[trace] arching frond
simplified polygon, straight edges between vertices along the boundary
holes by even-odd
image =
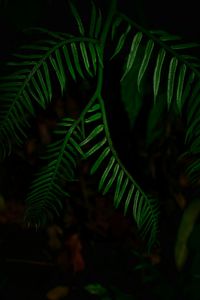
[[[25,129],[28,123],[28,118],[35,113],[36,103],[44,109],[47,107],[52,98],[54,82],[53,78],[57,78],[59,84],[61,89],[62,94],[66,87],[67,79],[71,77],[74,81],[79,76],[85,78],[88,76],[95,76],[99,57],[99,48],[95,40],[82,37],[78,38],[73,37],[69,38],[62,34],[45,32],[45,36],[50,35],[51,39],[44,39],[33,44],[29,44],[22,47],[18,53],[14,55],[13,61],[7,64],[13,67],[14,71],[12,75],[2,77],[0,85],[1,98],[0,125],[0,130],[1,148],[0,153],[2,159],[7,152],[11,150],[11,146],[13,142],[22,143],[26,131]]]
[[[66,191],[66,181],[72,181],[76,178],[76,174],[75,174],[78,158],[84,155],[79,145],[83,138],[81,130],[77,125],[77,121],[70,118],[63,118],[59,123],[55,131],[57,141],[54,142],[47,146],[47,150],[43,158],[48,162],[38,173],[30,188],[30,191],[26,200],[28,206],[25,217],[29,222],[38,225],[45,224],[48,218],[55,214],[59,215],[62,208],[62,201],[63,197],[68,197],[69,195]]]
[[[180,112],[184,103],[184,94],[188,79],[192,73],[199,79],[200,75],[199,69],[200,65],[199,60],[192,55],[190,55],[190,51],[200,46],[198,43],[184,43],[179,36],[172,35],[164,31],[148,31],[136,24],[131,20],[122,14],[119,13],[113,22],[112,29],[112,34],[114,45],[114,53],[111,58],[115,57],[122,51],[126,58],[121,81],[123,81],[130,71],[137,66],[137,88],[141,90],[141,83],[144,78],[148,76],[148,85],[151,80],[154,104],[161,90],[166,94],[166,100],[169,109],[171,107],[172,101],[175,102],[178,110]]]
[[[86,158],[95,155],[95,159],[90,171],[93,174],[98,171],[100,173],[99,190],[104,194],[110,191],[112,191],[114,195],[114,204],[117,208],[120,204],[124,204],[124,213],[126,213],[130,207],[130,203],[132,203],[133,216],[143,236],[149,234],[149,248],[154,244],[157,237],[158,215],[158,205],[155,199],[148,198],[123,165],[118,156],[113,146],[112,141],[110,136],[103,103],[101,99],[97,99],[93,106],[88,109],[85,118],[86,132],[89,132],[81,143],[80,145],[85,149],[84,153]]]

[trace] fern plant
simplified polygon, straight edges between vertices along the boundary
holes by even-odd
[[[2,160],[11,153],[13,146],[22,144],[26,140],[30,119],[36,116],[38,106],[46,110],[53,98],[55,86],[59,86],[63,96],[70,84],[81,79],[87,80],[92,83],[92,91],[77,119],[67,115],[59,121],[55,130],[55,140],[46,147],[46,153],[43,158],[44,164],[35,176],[27,196],[27,207],[25,219],[29,222],[39,225],[43,224],[55,214],[59,215],[62,210],[62,201],[64,197],[69,196],[65,183],[76,180],[76,173],[77,163],[81,160],[92,160],[90,174],[98,174],[99,181],[98,188],[104,194],[112,191],[115,208],[120,205],[124,207],[124,213],[131,209],[135,220],[141,233],[148,241],[149,250],[156,242],[159,225],[159,201],[142,189],[124,164],[114,145],[107,117],[108,111],[113,109],[109,104],[105,90],[105,78],[111,64],[120,62],[121,65],[118,84],[121,90],[121,98],[130,122],[130,126],[134,127],[135,121],[144,99],[145,91],[148,91],[149,104],[158,110],[157,118],[164,108],[176,114],[181,114],[183,110],[187,108],[187,115],[186,120],[187,130],[185,139],[187,152],[199,153],[199,129],[200,124],[198,115],[200,88],[199,60],[190,51],[199,47],[197,43],[186,43],[179,37],[160,30],[148,30],[140,26],[118,10],[116,0],[111,0],[107,16],[103,16],[101,11],[92,1],[89,24],[85,24],[76,6],[70,1],[71,12],[77,27],[77,34],[53,32],[43,28],[33,28],[29,30],[39,36],[39,40],[24,45],[14,54],[14,58],[6,64],[6,74],[1,77],[0,88],[1,92],[0,105],[0,155]],[[200,165],[198,160],[189,170],[190,174],[196,178]]]

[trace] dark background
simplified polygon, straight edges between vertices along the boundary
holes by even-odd
[[[188,39],[194,40],[199,40],[200,33],[198,1],[157,1],[137,0],[133,1],[125,0],[119,0],[118,5],[119,9],[140,24],[148,28],[163,29],[175,34],[179,34]],[[25,28],[32,26],[42,26],[58,30],[65,30],[69,21],[68,14],[67,0],[0,0],[0,26],[1,54],[8,45],[12,45],[13,40],[18,32]],[[87,10],[88,6],[90,2],[86,0],[81,1],[75,0],[80,10]],[[97,4],[104,9],[108,5],[110,1],[102,0],[97,0]]]

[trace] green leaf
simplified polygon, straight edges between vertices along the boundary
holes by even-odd
[[[112,175],[105,187],[103,191],[103,195],[105,195],[110,189],[118,173],[119,169],[119,164],[117,163],[114,168]]]
[[[81,52],[84,64],[87,71],[90,76],[92,76],[91,70],[90,69],[90,65],[87,53],[86,47],[84,42],[81,42],[80,45]]]
[[[129,180],[129,179],[127,176],[126,179],[125,179],[123,184],[119,192],[120,193],[115,193],[114,202],[115,207],[117,208],[119,205],[122,198],[123,197],[127,187]]]
[[[146,47],[143,59],[138,73],[138,77],[137,82],[138,89],[140,92],[140,84],[143,77],[148,66],[149,62],[154,46],[154,42],[151,40],[149,40]]]
[[[94,74],[96,74],[97,66],[97,57],[95,48],[93,44],[91,43],[88,44],[88,45],[91,57],[93,69],[94,69]]]
[[[71,62],[68,50],[65,44],[63,47],[63,51],[67,65],[69,71],[74,81],[76,81],[76,77],[74,69]]]
[[[96,160],[91,169],[90,172],[93,175],[95,173],[105,159],[108,155],[110,152],[110,148],[108,147],[106,147]]]
[[[99,112],[91,116],[86,119],[85,118],[85,123],[90,123],[95,121],[101,118],[102,116],[103,115]]]
[[[140,215],[138,213],[138,204],[140,197],[141,194],[140,194],[139,190],[137,190],[134,198],[133,210],[133,214],[135,221],[136,219],[137,224],[138,224],[140,219]]]
[[[173,57],[170,62],[169,69],[168,78],[167,93],[167,97],[168,109],[169,109],[173,95],[174,87],[175,76],[178,63],[178,62],[177,58]]]
[[[124,45],[126,38],[128,34],[131,29],[131,27],[129,24],[126,30],[120,37],[118,41],[118,43],[115,49],[114,54],[111,56],[110,60],[112,60],[122,49]]]
[[[153,84],[154,100],[154,104],[156,101],[156,99],[158,92],[160,84],[161,74],[163,64],[166,53],[167,52],[163,49],[160,49],[157,59],[156,64],[154,71],[153,80]]]
[[[80,34],[83,36],[85,35],[85,32],[83,24],[79,14],[76,8],[73,4],[71,0],[69,3],[70,3],[70,7],[73,15],[77,22]]]
[[[101,124],[96,127],[95,128],[88,136],[86,139],[81,142],[81,146],[85,145],[86,144],[96,137],[98,134],[104,130],[104,125]]]
[[[57,48],[55,52],[57,64],[59,73],[60,74],[60,78],[61,82],[60,81],[61,89],[62,95],[64,90],[65,89],[66,83],[66,75],[64,70],[63,63],[60,53],[60,52]]]
[[[100,109],[100,104],[96,103],[98,104],[93,105],[92,107],[88,109],[88,112],[93,112]]]
[[[120,189],[121,189],[122,179],[123,181],[124,171],[122,170],[121,169],[117,178],[116,189],[115,188],[114,201],[114,206],[117,198],[118,200]]]
[[[140,43],[143,35],[141,32],[138,32],[133,39],[131,46],[131,49],[129,53],[128,59],[126,65],[125,71],[121,79],[122,81],[124,78],[130,70],[132,67],[135,60]]]
[[[125,204],[124,214],[126,214],[128,209],[128,207],[130,203],[131,198],[133,194],[135,188],[133,184],[132,184],[130,188],[126,199]]]
[[[84,77],[80,64],[78,52],[77,48],[75,43],[71,43],[71,48],[74,60],[75,66],[80,76],[84,79]]]
[[[25,89],[22,94],[22,97],[24,101],[23,100],[24,105],[26,102],[26,106],[31,114],[34,115],[34,110],[31,99],[30,98],[27,92],[26,91]]]
[[[57,78],[61,88],[61,91],[63,91],[63,79],[61,73],[60,75],[60,71],[55,59],[51,56],[49,58],[52,65],[54,69],[57,76]]]
[[[176,99],[177,105],[179,112],[181,112],[182,104],[182,98],[184,83],[185,78],[186,70],[187,69],[185,64],[182,64],[180,70],[179,74],[177,90]]]
[[[44,93],[46,100],[50,99],[49,98],[49,96],[48,92],[47,87],[44,81],[43,76],[40,70],[37,71],[37,77],[38,75],[39,82]]]
[[[71,137],[70,140],[71,143],[77,152],[79,152],[82,157],[84,157],[84,153],[82,149],[79,144],[75,141],[75,139]]]
[[[44,60],[43,65],[45,76],[45,78],[48,90],[48,96],[47,100],[50,102],[52,98],[52,89],[50,76],[49,71],[49,69],[47,64]]]
[[[85,153],[85,156],[86,158],[92,155],[93,154],[103,146],[107,141],[106,137],[105,139],[104,137],[100,142],[96,143],[90,150]]]
[[[38,96],[35,95],[32,89],[30,90],[31,94],[40,105],[44,108],[45,108],[45,100],[42,92],[38,84],[35,79],[35,77],[32,77],[32,82],[36,92],[37,92]]]
[[[108,164],[105,169],[102,176],[101,177],[99,184],[99,188],[98,186],[99,191],[101,190],[108,175],[112,167],[115,162],[115,157],[112,156],[109,161]]]
[[[193,71],[189,76],[188,80],[186,81],[182,97],[182,105],[183,105],[188,97],[190,98],[188,99],[191,99],[190,94],[191,96],[191,91],[192,85],[196,76],[195,75]]]

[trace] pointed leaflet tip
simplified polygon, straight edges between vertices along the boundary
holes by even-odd
[[[167,94],[167,99],[168,109],[170,108],[171,102],[173,97],[174,85],[176,71],[178,63],[178,62],[177,58],[173,57],[170,62],[169,69],[168,77]]]
[[[124,73],[121,79],[121,82],[127,74],[129,72],[133,65],[135,60],[140,43],[143,35],[142,32],[138,32],[134,37],[132,42],[130,51],[128,57],[128,59],[126,64],[126,68]]]
[[[161,74],[163,64],[166,53],[166,52],[163,48],[159,51],[158,55],[155,68],[154,71],[153,80],[153,84],[154,100],[154,104],[156,101],[156,99],[158,92],[160,84]]]
[[[78,25],[79,31],[82,36],[84,36],[85,32],[82,21],[78,12],[76,8],[73,4],[71,0],[70,2],[69,2],[72,13],[74,17],[75,18]]]

